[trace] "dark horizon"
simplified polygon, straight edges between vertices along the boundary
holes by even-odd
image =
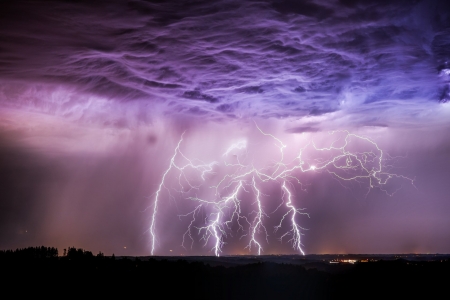
[[[332,257],[347,256],[375,256],[397,258],[400,256],[437,256],[450,256],[450,253],[327,253],[313,254],[315,253],[301,254],[296,253],[290,254],[285,254],[281,253],[275,254],[263,254],[259,255],[255,254],[226,254],[218,256],[212,255],[142,255],[138,256],[130,255],[116,255],[113,253],[110,255],[106,255],[101,251],[95,253],[87,249],[80,248],[72,246],[70,247],[66,247],[62,250],[72,249],[86,251],[91,253],[94,255],[100,253],[106,257],[114,256],[120,258],[120,257],[153,258],[194,258],[198,257],[213,258],[222,259],[220,258],[235,257],[243,257],[260,258],[278,256],[294,256],[304,258],[319,256],[328,256]],[[1,252],[12,251],[12,252],[32,248],[52,248],[56,249],[58,253],[58,257],[65,256],[63,251],[62,253],[57,247],[46,246],[40,245],[42,246],[29,246],[21,248],[11,249],[0,249]]]
[[[216,299],[247,299],[253,297],[260,299],[272,299],[276,298],[289,299],[334,299],[339,298],[360,299],[362,294],[370,292],[371,296],[382,297],[388,295],[396,297],[412,297],[423,296],[438,298],[446,291],[449,274],[450,259],[424,260],[406,260],[401,258],[392,260],[362,259],[349,259],[342,257],[328,261],[322,259],[309,261],[289,260],[255,257],[251,259],[238,258],[198,257],[194,259],[159,259],[151,256],[147,259],[120,257],[93,256],[91,252],[79,249],[71,248],[64,257],[56,257],[54,248],[41,247],[10,253],[0,252],[0,261],[3,273],[8,274],[3,281],[6,290],[11,289],[17,290],[17,284],[28,287],[18,292],[22,295],[33,296],[48,295],[46,296],[60,295],[62,289],[70,292],[72,297],[101,296],[110,296],[137,297],[149,292],[169,298],[182,297],[200,299],[211,299],[211,294]]]

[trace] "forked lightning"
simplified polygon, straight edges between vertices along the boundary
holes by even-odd
[[[295,206],[295,185],[302,185],[299,174],[304,173],[325,171],[342,182],[353,181],[368,183],[368,190],[378,187],[388,193],[384,188],[390,180],[395,178],[408,181],[413,184],[413,179],[401,175],[390,173],[385,163],[387,156],[373,140],[345,131],[334,131],[329,133],[331,144],[327,147],[319,147],[312,140],[301,148],[293,161],[286,162],[285,153],[287,146],[278,138],[261,130],[255,122],[256,129],[264,136],[273,140],[275,146],[279,151],[279,159],[274,163],[261,167],[255,167],[252,160],[247,158],[247,140],[241,140],[229,146],[222,155],[223,165],[218,162],[205,163],[201,161],[189,159],[181,150],[184,134],[181,137],[170,160],[169,166],[164,173],[155,195],[150,227],[151,243],[151,254],[154,255],[158,242],[157,223],[159,218],[158,211],[160,202],[172,196],[168,181],[176,177],[181,189],[174,191],[182,195],[201,188],[212,189],[214,195],[207,199],[195,196],[185,197],[183,201],[191,201],[196,204],[193,210],[178,217],[191,219],[181,241],[183,247],[192,247],[197,238],[206,246],[212,246],[211,250],[217,257],[221,254],[227,238],[232,238],[235,234],[241,239],[247,239],[247,251],[255,251],[259,256],[264,250],[264,245],[268,244],[269,231],[265,222],[274,212],[269,213],[265,211],[265,197],[261,189],[268,184],[278,184],[282,201],[275,211],[284,210],[277,224],[273,229],[281,241],[287,239],[292,243],[292,247],[301,254],[305,255],[301,240],[303,228],[299,224],[299,218],[307,213]],[[215,185],[210,186],[206,185],[210,175],[214,173],[216,168],[224,168],[225,172]],[[249,213],[243,213],[242,201],[248,201],[252,200],[245,205],[253,208]],[[189,177],[194,173],[201,183],[193,184]],[[370,148],[365,151],[354,150],[356,144],[361,148]],[[206,216],[201,217],[201,212],[206,212]],[[287,227],[287,223],[290,229],[283,229]]]

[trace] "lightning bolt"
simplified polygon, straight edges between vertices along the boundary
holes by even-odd
[[[183,133],[175,149],[174,154],[171,158],[170,163],[168,168],[164,173],[161,181],[156,192],[155,200],[153,208],[153,212],[151,220],[150,232],[152,240],[151,249],[151,255],[154,255],[155,246],[156,242],[156,218],[158,210],[158,206],[160,199],[160,195],[162,190],[165,186],[165,180],[167,176],[173,167],[177,167],[175,165],[175,158],[179,150],[181,143],[183,140],[184,133]]]
[[[286,181],[284,181],[282,187],[284,193],[287,194],[287,200],[286,205],[289,209],[282,217],[279,224],[275,228],[275,232],[282,227],[282,224],[285,218],[291,213],[291,231],[287,232],[280,237],[281,241],[285,236],[292,235],[291,241],[293,245],[293,248],[300,252],[303,255],[305,255],[304,250],[303,252],[301,241],[301,237],[302,233],[301,232],[302,228],[297,224],[296,219],[297,214],[303,214],[309,216],[307,213],[302,212],[302,210],[294,207],[292,203],[292,194],[290,190],[286,187]]]
[[[250,250],[253,244],[257,247],[258,255],[260,255],[263,249],[261,243],[257,240],[256,235],[262,231],[264,232],[266,237],[266,242],[268,236],[267,231],[262,221],[264,216],[268,216],[264,212],[262,207],[261,198],[261,193],[256,184],[255,179],[256,178],[252,177],[252,186],[255,191],[255,201],[257,205],[257,210],[253,212],[256,215],[253,221],[252,225],[250,229],[251,233],[251,238],[249,243],[246,248]]]
[[[280,154],[279,159],[269,165],[259,168],[247,156],[247,140],[242,140],[230,145],[222,155],[223,165],[216,162],[206,163],[200,160],[191,160],[181,150],[184,134],[182,134],[172,156],[168,167],[163,174],[155,195],[150,227],[151,243],[151,254],[154,255],[157,241],[156,223],[159,205],[163,198],[162,193],[167,190],[167,196],[174,199],[171,193],[173,184],[169,186],[168,178],[178,178],[179,189],[174,191],[178,194],[183,195],[198,191],[208,179],[206,175],[215,173],[216,169],[225,170],[225,175],[219,178],[217,184],[209,186],[215,192],[211,199],[193,196],[183,198],[197,204],[194,209],[186,214],[177,215],[180,219],[191,218],[183,236],[181,246],[185,247],[189,239],[191,250],[197,237],[205,246],[212,245],[211,251],[217,256],[221,254],[227,238],[239,233],[241,239],[249,239],[245,247],[250,251],[255,248],[258,255],[262,254],[264,243],[268,243],[269,235],[265,225],[265,219],[270,217],[264,210],[265,196],[260,189],[269,183],[278,184],[281,194],[281,202],[272,214],[281,209],[285,210],[274,229],[275,235],[287,222],[290,228],[279,236],[280,241],[287,237],[295,250],[303,255],[305,254],[301,240],[304,229],[297,223],[302,215],[310,216],[302,209],[296,208],[294,204],[295,196],[291,189],[296,185],[300,185],[302,190],[305,190],[298,174],[312,172],[326,172],[340,182],[367,182],[368,192],[374,188],[378,188],[390,195],[394,195],[384,188],[391,179],[407,180],[414,186],[414,180],[404,176],[389,172],[389,168],[383,163],[391,158],[371,139],[342,130],[329,132],[329,147],[319,147],[312,139],[297,151],[298,155],[291,161],[286,162],[285,153],[287,145],[274,135],[264,132],[255,122],[255,126],[262,136],[272,139]],[[250,213],[244,213],[241,204],[244,199],[253,199],[249,206],[254,208]],[[365,145],[366,152],[353,150],[353,144]],[[185,173],[189,170],[196,173],[200,184],[194,184],[195,179],[191,181],[192,173]],[[200,219],[200,213],[207,215]],[[243,192],[248,194],[242,199]],[[232,229],[237,227],[237,231]]]
[[[173,168],[180,172],[179,179],[179,184],[183,187],[181,182],[182,174],[190,189],[194,189],[199,188],[192,185],[189,181],[184,175],[183,171],[189,167],[198,171],[202,174],[200,176],[202,180],[205,180],[205,174],[211,172],[213,167],[217,162],[213,162],[208,164],[203,163],[196,165],[181,152],[180,148],[185,132],[183,132],[177,145],[174,152],[173,156],[171,157],[169,166],[164,173],[161,180],[157,190],[155,194],[155,199],[153,207],[153,213],[152,213],[150,229],[149,229],[151,236],[151,255],[154,255],[155,248],[157,240],[156,239],[156,220],[161,193],[163,189],[167,189],[170,196],[170,190],[165,186],[166,178]],[[178,155],[185,159],[187,163],[179,167],[175,162],[177,155]]]

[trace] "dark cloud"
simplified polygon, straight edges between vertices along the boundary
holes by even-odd
[[[236,91],[244,93],[253,94],[263,93],[265,91],[259,86],[248,86],[246,87],[238,88]]]
[[[302,15],[319,19],[319,20],[330,17],[333,13],[333,9],[317,4],[312,1],[305,1],[285,0],[280,1],[273,1],[272,6],[278,11],[285,14],[295,14]]]
[[[17,81],[30,85],[41,83],[64,85],[85,93],[91,93],[118,101],[140,99],[159,103],[170,100],[186,107],[171,112],[191,110],[189,100],[204,102],[195,104],[213,118],[231,112],[227,109],[215,109],[209,107],[219,101],[233,106],[241,116],[258,115],[262,117],[304,116],[312,112],[316,115],[338,110],[346,109],[338,104],[346,98],[365,98],[357,102],[360,108],[380,101],[422,99],[435,102],[441,98],[446,85],[439,80],[439,71],[448,59],[449,6],[441,1],[292,1],[255,2],[251,1],[163,1],[125,1],[50,1],[48,5],[38,1],[17,1],[4,3],[0,20],[0,79],[4,85]],[[285,110],[285,102],[297,102],[296,109]],[[417,104],[417,112],[422,109],[423,101]],[[237,106],[231,103],[252,103]],[[374,113],[380,113],[373,105]],[[268,102],[271,110],[265,109]]]
[[[446,30],[438,33],[434,38],[432,44],[432,49],[435,55],[437,60],[440,64],[440,68],[448,62],[450,58],[450,54],[448,51],[448,49],[450,45],[450,29]]]
[[[236,103],[234,104],[222,104],[218,106],[217,105],[217,110],[226,113],[230,113],[234,111],[237,107]]]
[[[311,132],[315,132],[319,131],[319,129],[312,126],[300,126],[298,127],[290,128],[286,130],[286,132],[291,133],[296,133]]]
[[[215,103],[219,100],[210,95],[204,94],[197,90],[193,90],[195,91],[187,91],[183,93],[183,97],[188,98],[186,99],[200,100],[205,101],[211,103]]]
[[[335,110],[330,108],[326,109],[328,108],[323,109],[314,107],[314,108],[311,109],[310,114],[311,115],[315,116],[324,114],[329,113],[335,111]]]

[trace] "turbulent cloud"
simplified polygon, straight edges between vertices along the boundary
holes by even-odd
[[[0,249],[45,244],[62,248],[73,245],[120,255],[145,255],[149,253],[149,211],[155,201],[154,195],[181,135],[185,132],[181,151],[196,161],[223,161],[223,156],[233,143],[245,141],[249,151],[247,161],[263,167],[279,160],[279,150],[268,136],[257,130],[256,125],[285,142],[287,154],[295,161],[306,137],[325,146],[333,142],[326,139],[329,130],[346,129],[376,141],[386,153],[384,162],[389,170],[415,179],[415,187],[394,181],[392,188],[399,191],[392,198],[375,189],[368,194],[362,182],[344,187],[327,173],[306,175],[293,200],[298,207],[305,207],[310,216],[299,221],[306,230],[303,240],[307,253],[356,252],[450,252],[448,195],[450,91],[450,5],[448,1],[304,0],[122,1],[19,0],[2,2],[0,13],[0,191]],[[177,197],[161,199],[161,215],[157,229],[167,233],[160,236],[158,254],[184,254],[179,238],[185,231],[186,219],[172,222],[189,207],[182,193]],[[279,204],[282,191],[278,185],[263,187],[268,211]],[[271,231],[265,253],[292,253],[291,245],[280,243]],[[223,253],[244,253],[238,241],[229,239]],[[211,250],[200,245],[189,254],[211,254]],[[223,175],[225,168],[222,164],[212,176]],[[275,218],[267,218],[271,229]],[[251,196],[242,196],[251,204]]]
[[[38,1],[16,1],[4,4],[0,20],[0,76],[3,87],[13,81],[28,85],[45,84],[62,85],[79,93],[91,94],[120,102],[139,99],[159,106],[168,114],[188,114],[214,119],[251,117],[276,118],[315,116],[339,111],[348,114],[378,114],[379,122],[394,122],[401,113],[405,119],[413,117],[427,107],[434,107],[439,100],[448,101],[448,86],[449,34],[449,5],[441,1],[230,1],[138,1],[56,1],[49,4]],[[66,100],[64,106],[79,105]],[[405,105],[409,107],[406,112],[399,112]],[[44,100],[37,95],[37,102]]]

